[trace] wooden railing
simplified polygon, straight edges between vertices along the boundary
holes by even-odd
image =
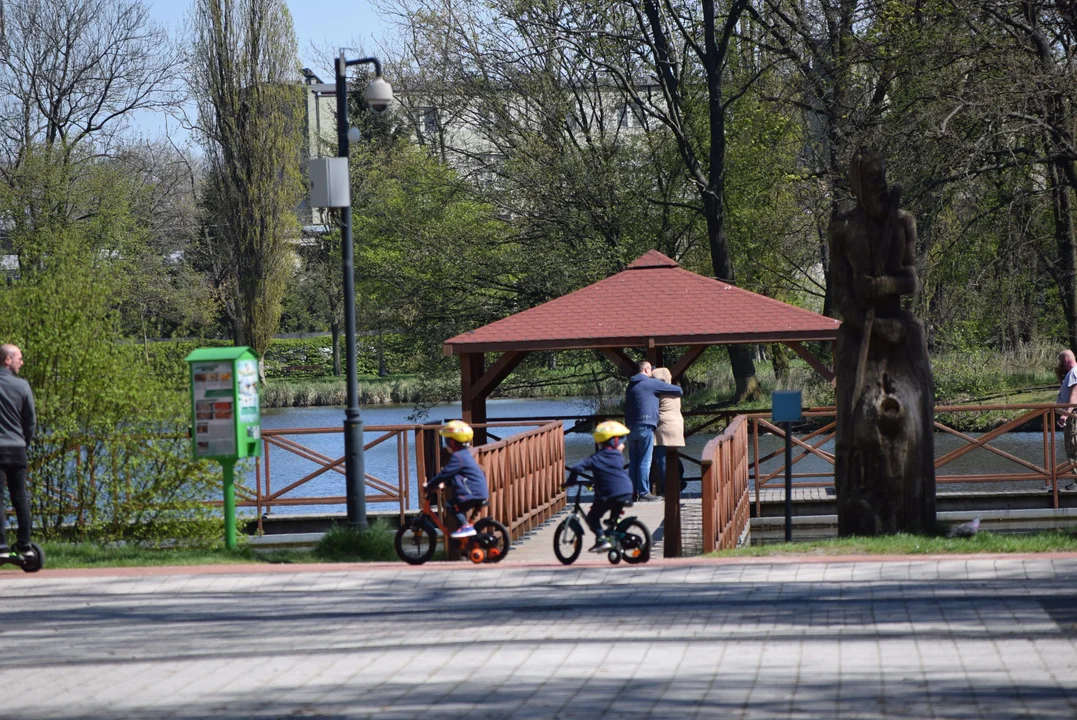
[[[1053,508],[1059,508],[1059,479],[1077,480],[1077,468],[1067,460],[1058,461],[1057,454],[1056,426],[1061,406],[1050,404],[1013,404],[1009,405],[979,405],[935,406],[934,429],[965,441],[962,445],[935,458],[936,485],[1008,482],[1026,483],[1051,491]],[[836,421],[822,422],[837,415],[834,408],[813,408],[804,412],[805,419],[822,423],[808,434],[793,438],[794,450],[792,465],[812,456],[825,462],[826,471],[791,472],[796,488],[834,487],[833,468],[834,454],[821,448],[836,437]],[[750,477],[754,481],[756,509],[760,512],[761,492],[769,487],[778,487],[784,482],[785,470],[784,459],[765,474],[759,470],[764,463],[782,457],[784,451],[779,448],[761,457],[759,447],[760,431],[785,439],[784,430],[770,421],[768,413],[743,415],[751,423],[752,457]],[[993,441],[1027,424],[1039,425],[1042,436],[1042,464],[1018,457],[993,445]],[[941,472],[957,460],[977,449],[988,451],[1022,468],[1019,472],[1008,471],[964,474]],[[1014,417],[977,437],[955,429],[938,420],[939,416],[998,412],[1017,413]]]
[[[701,462],[702,473],[701,484],[703,539],[702,553],[707,553],[719,549],[731,549],[737,547],[748,527],[750,510],[749,484],[748,433],[748,418],[739,415],[725,430],[706,445]]]
[[[494,495],[495,481],[491,477],[492,511],[500,518],[511,518],[514,535],[522,534],[564,506],[564,494],[558,499],[549,493],[559,489],[564,465],[564,436],[561,423],[547,423],[540,428],[476,449],[478,456],[490,455],[488,471],[496,475],[499,490]],[[330,456],[314,448],[305,438],[315,436],[341,436],[341,427],[266,429],[262,430],[263,456],[255,459],[253,483],[236,483],[236,506],[256,509],[260,529],[263,516],[275,507],[296,506],[345,505],[345,495],[311,495],[309,489],[311,482],[327,474],[337,476],[342,490],[345,472],[343,455]],[[392,445],[395,451],[395,476],[380,477],[364,472],[367,503],[393,503],[401,515],[418,508],[421,497],[417,490],[420,484],[440,470],[441,460],[437,431],[440,425],[404,425],[364,426],[364,452],[368,453],[379,446]],[[314,465],[300,477],[290,476],[282,486],[273,482],[281,476],[273,470],[282,451]],[[521,421],[495,422],[474,425],[488,429],[489,436],[496,437],[491,430],[535,426],[537,422]],[[510,478],[521,477],[517,482],[510,482]],[[553,481],[555,471],[561,473]]]
[[[490,444],[482,445],[472,449],[476,459],[485,472],[489,483],[490,497],[489,514],[509,528],[512,538],[516,539],[553,516],[566,505],[566,493],[561,487],[564,480],[565,451],[563,425],[559,422],[552,422],[530,431]]]

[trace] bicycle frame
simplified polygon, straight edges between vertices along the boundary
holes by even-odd
[[[420,506],[420,516],[425,517],[427,521],[432,521],[434,525],[441,533],[447,544],[450,539],[451,533],[443,522],[439,512],[435,511],[429,500],[431,493],[423,491],[422,496],[422,500]],[[444,507],[444,483],[440,483],[438,489],[439,496],[443,499],[439,503],[439,507]],[[461,551],[465,551],[470,538],[458,538]],[[480,513],[476,518],[482,517],[481,510]]]
[[[580,500],[583,484],[579,482],[574,500],[574,505],[569,517],[561,522],[567,522],[581,538],[589,532],[593,533],[586,521],[586,514],[583,510]],[[606,529],[606,537],[620,547],[623,537],[623,533],[617,531],[617,527],[623,522],[636,519],[636,516],[624,516],[625,507],[622,507],[620,516],[616,518],[600,519]]]

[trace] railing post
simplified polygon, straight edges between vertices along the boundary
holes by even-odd
[[[759,463],[759,437],[758,418],[754,417],[751,419],[753,438],[753,452],[754,456],[753,460],[756,509],[756,516],[761,517],[761,499],[760,476],[761,469]]]
[[[272,512],[272,508],[271,501],[267,499],[271,496],[271,484],[270,451],[271,443],[265,437],[263,451],[264,463],[265,485],[265,494],[267,498],[265,513],[268,514]]]
[[[680,557],[682,549],[682,535],[681,531],[679,453],[677,448],[667,446],[665,450],[666,454],[666,475],[664,479],[665,489],[665,520],[663,556],[667,558]]]
[[[261,457],[255,456],[255,493],[257,524],[257,530],[259,534],[263,533],[262,511],[261,476]]]
[[[1050,439],[1050,452],[1051,460],[1050,465],[1052,494],[1053,496],[1053,509],[1059,509],[1059,502],[1057,468],[1056,428],[1057,418],[1056,410],[1052,407],[1049,411],[1050,426],[1051,430]]]

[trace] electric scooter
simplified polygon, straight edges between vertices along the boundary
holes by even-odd
[[[31,542],[31,550],[23,553],[13,549],[0,554],[0,565],[11,564],[19,566],[26,573],[36,572],[43,568],[45,563],[45,557],[43,549],[36,543]]]

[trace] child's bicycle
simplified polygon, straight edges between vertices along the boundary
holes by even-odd
[[[611,564],[617,564],[623,559],[632,565],[649,561],[652,542],[651,535],[647,527],[633,515],[617,521],[610,517],[602,521],[607,530],[606,537],[612,546],[607,552],[607,558]],[[577,488],[572,511],[557,527],[554,537],[554,552],[560,562],[566,565],[572,564],[579,556],[582,550],[586,524],[585,514],[579,502],[583,483],[579,483]],[[622,508],[621,515],[625,514]]]
[[[449,531],[442,522],[438,514],[431,506],[430,493],[423,493],[421,512],[398,529],[394,541],[395,550],[400,559],[409,564],[420,565],[431,559],[436,551],[438,542],[438,529],[444,536],[447,548],[451,540]],[[510,536],[506,526],[491,518],[485,516],[474,523],[476,535],[459,539],[461,553],[474,563],[496,563],[503,559],[510,549]]]
[[[44,567],[45,561],[45,556],[41,547],[35,543],[31,543],[31,551],[24,553],[13,550],[0,554],[0,565],[9,564],[17,565],[25,572],[29,573],[38,571]]]

